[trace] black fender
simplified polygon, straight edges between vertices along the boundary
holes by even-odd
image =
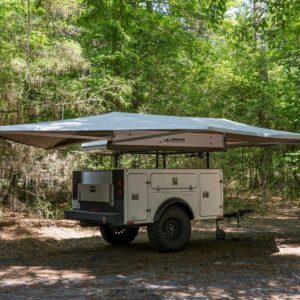
[[[155,222],[159,221],[161,217],[167,208],[174,206],[182,208],[187,214],[191,220],[195,218],[193,211],[189,204],[184,200],[180,198],[170,198],[166,200],[160,205],[155,213],[153,220],[153,222]]]

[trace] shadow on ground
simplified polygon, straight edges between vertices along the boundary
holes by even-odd
[[[34,298],[53,299],[61,297],[70,298],[89,298],[96,299],[119,298],[172,299],[220,299],[253,298],[293,298],[300,297],[300,269],[298,251],[300,246],[299,223],[299,212],[292,218],[274,220],[266,218],[250,219],[241,232],[230,231],[226,240],[222,241],[214,240],[213,232],[195,228],[191,241],[184,251],[177,253],[155,253],[149,244],[145,233],[141,233],[136,241],[129,246],[118,248],[106,245],[101,237],[56,240],[52,239],[28,238],[13,240],[1,240],[0,251],[0,289],[1,299],[11,299]],[[285,252],[288,247],[291,251]]]

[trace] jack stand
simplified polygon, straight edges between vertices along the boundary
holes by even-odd
[[[226,231],[221,230],[219,227],[219,221],[223,220],[221,219],[216,219],[216,239],[219,240],[224,240],[226,235],[225,232]]]

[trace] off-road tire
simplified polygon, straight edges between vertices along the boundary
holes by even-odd
[[[182,250],[186,245],[190,239],[191,229],[190,219],[184,210],[178,207],[170,207],[164,212],[159,221],[148,225],[147,230],[149,239],[151,244],[156,251],[161,252],[176,252]]]
[[[108,226],[100,226],[100,232],[104,240],[109,243],[113,245],[120,246],[126,245],[130,243],[134,240],[138,233],[139,229],[139,227],[119,227],[115,228]]]

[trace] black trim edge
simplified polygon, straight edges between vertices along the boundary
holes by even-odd
[[[188,203],[184,200],[180,198],[172,198],[168,199],[161,204],[157,210],[153,219],[153,223],[154,222],[160,221],[159,220],[166,209],[171,206],[177,206],[183,208],[185,212],[186,212],[190,219],[194,219],[195,217],[192,209]]]

